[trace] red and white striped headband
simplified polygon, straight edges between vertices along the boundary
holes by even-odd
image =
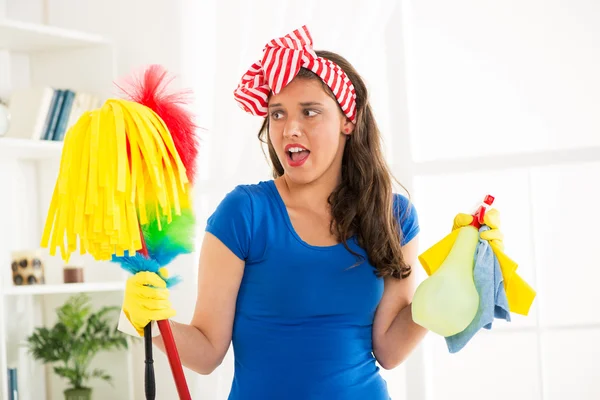
[[[306,26],[302,27],[283,37],[271,40],[265,47],[262,59],[253,64],[243,76],[233,95],[243,110],[251,114],[263,117],[267,115],[268,107],[268,100],[270,93],[277,94],[294,79],[302,67],[312,71],[326,83],[332,91],[345,115],[354,123],[356,119],[356,95],[354,87],[347,75],[338,65],[327,59],[317,56],[312,47],[312,38]]]

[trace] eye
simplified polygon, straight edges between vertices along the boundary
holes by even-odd
[[[304,115],[307,117],[313,117],[319,114],[318,113],[316,110],[305,109],[304,111]]]
[[[283,112],[279,110],[278,110],[271,112],[271,119],[276,120],[280,119],[283,115]]]

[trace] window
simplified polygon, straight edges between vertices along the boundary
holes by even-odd
[[[600,33],[597,29],[600,8],[589,2],[571,1],[568,6],[545,2],[481,2],[428,0],[405,2],[404,21],[406,48],[410,156],[413,162],[401,164],[413,172],[412,193],[422,224],[421,244],[423,251],[449,232],[455,213],[466,212],[487,193],[497,196],[495,206],[501,211],[507,253],[520,264],[518,272],[539,293],[528,317],[512,314],[513,322],[495,321],[492,331],[481,330],[461,352],[450,355],[443,339],[431,333],[412,361],[423,365],[420,389],[410,388],[429,400],[463,398],[558,400],[569,396],[582,399],[600,398],[600,383],[593,362],[600,354],[600,314],[593,308],[600,300],[594,285],[600,277],[600,263],[596,257],[594,228],[600,220],[591,207],[600,194],[600,112],[600,79],[596,72],[600,66],[598,48]]]

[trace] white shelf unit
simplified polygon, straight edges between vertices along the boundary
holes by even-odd
[[[56,180],[62,149],[62,142],[5,138],[0,137],[0,243],[0,399],[8,399],[7,367],[18,364],[19,400],[57,400],[65,398],[62,392],[67,384],[55,375],[51,367],[42,365],[19,347],[36,326],[51,326],[56,320],[55,310],[71,295],[84,292],[89,294],[95,308],[105,305],[120,305],[126,274],[116,264],[95,262],[89,257],[74,257],[73,263],[84,265],[84,283],[62,284],[62,260],[57,256],[49,256],[45,250],[41,250],[46,276],[46,284],[34,286],[14,286],[12,282],[11,255],[13,251],[38,250],[46,215]],[[16,86],[48,86],[92,93],[104,100],[115,91],[113,84],[116,73],[115,52],[110,41],[95,35],[47,26],[0,19],[0,92],[9,93]],[[131,347],[127,352],[99,354],[94,366],[104,369],[114,377],[114,388],[102,381],[90,381],[94,398],[134,400],[132,351]],[[10,69],[16,65],[20,67],[25,64],[27,73]],[[14,64],[11,57],[18,57],[19,62]]]
[[[6,20],[0,21],[0,48],[18,52],[51,51],[77,48],[88,47],[94,45],[108,45],[111,43],[101,36],[54,27],[41,25],[18,21]]]
[[[4,295],[7,296],[30,295],[65,294],[105,292],[120,292],[124,290],[125,281],[116,281],[114,282],[72,283],[68,284],[52,284],[23,286],[13,286],[4,290]]]
[[[55,160],[60,158],[63,146],[62,142],[42,140],[34,140],[10,138],[0,138],[0,158],[7,159],[30,160]]]

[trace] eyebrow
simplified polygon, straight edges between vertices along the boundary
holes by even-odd
[[[302,107],[315,106],[323,106],[323,104],[318,102],[314,102],[310,101],[312,102],[305,102],[299,103]],[[276,103],[272,104],[269,104],[269,108],[281,107],[282,105],[282,103]]]
[[[317,105],[319,106],[323,106],[323,104],[318,102],[303,102],[305,103],[300,103],[301,106],[305,107],[309,106],[313,106]]]

